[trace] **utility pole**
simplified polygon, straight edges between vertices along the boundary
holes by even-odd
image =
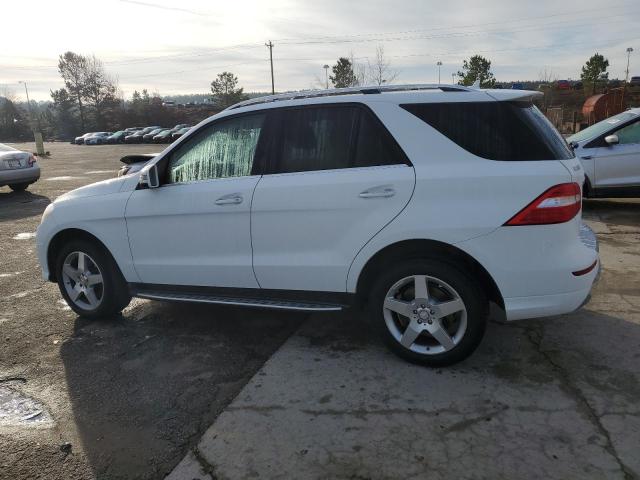
[[[437,62],[438,72],[438,84],[442,83],[441,82],[441,75],[440,77],[442,62],[440,61]]]
[[[271,76],[272,94],[275,94],[274,81],[273,62],[272,51],[273,47],[273,44],[270,39],[269,42],[264,44],[269,48],[270,60],[271,72]]]
[[[34,123],[31,108],[27,85],[26,81],[19,81],[19,83],[24,84],[27,101],[28,107],[29,122],[34,135],[34,139],[36,146],[36,150],[39,155],[44,155],[43,137],[41,133]]]
[[[629,79],[629,67],[630,55],[632,51],[633,53],[633,49],[632,47],[628,47],[626,50],[628,58],[627,57],[627,62],[626,75],[625,82],[628,83]]]
[[[450,74],[452,75],[452,84],[456,85],[455,84],[455,80],[456,74],[454,73]]]
[[[322,66],[325,70],[326,90],[329,86],[328,83],[328,72],[329,66],[330,65],[326,64]]]

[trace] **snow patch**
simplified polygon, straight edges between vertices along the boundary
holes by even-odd
[[[33,238],[37,235],[36,234],[35,232],[26,232],[22,233],[19,233],[13,237],[13,239],[18,240],[25,240]]]

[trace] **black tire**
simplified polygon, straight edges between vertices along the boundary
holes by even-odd
[[[427,258],[417,258],[403,261],[382,269],[382,273],[374,282],[368,301],[368,314],[376,329],[388,347],[399,356],[411,362],[434,367],[448,366],[461,361],[471,355],[478,346],[485,332],[488,314],[488,302],[477,281],[456,264]],[[453,348],[439,353],[420,353],[403,346],[387,325],[384,312],[384,303],[388,292],[395,284],[405,278],[415,275],[425,275],[438,279],[452,287],[462,301],[466,310],[466,328]],[[424,342],[426,346],[420,347],[426,350],[430,342],[437,342],[429,333],[421,333],[415,342]],[[391,313],[400,330],[402,321],[409,323],[409,318]],[[445,318],[445,322],[457,322],[461,322],[460,312]],[[435,281],[435,286],[429,288],[440,288]],[[441,348],[440,343],[435,343],[436,347]]]
[[[27,189],[29,185],[29,183],[20,183],[16,184],[10,184],[9,187],[12,190],[16,192],[18,192],[23,191]]]
[[[75,313],[81,316],[91,318],[99,318],[111,316],[118,314],[130,303],[131,296],[124,278],[117,265],[109,253],[101,246],[87,240],[73,240],[63,246],[56,257],[55,270],[57,282],[61,293],[67,303]],[[65,281],[62,270],[66,258],[73,252],[82,252],[90,257],[100,271],[102,278],[101,300],[97,308],[89,309],[83,307],[70,298],[65,285]]]

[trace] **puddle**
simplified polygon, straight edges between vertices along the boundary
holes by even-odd
[[[37,235],[36,234],[35,232],[27,232],[23,233],[19,233],[13,237],[13,239],[18,240],[24,240],[33,238]]]
[[[33,425],[50,423],[52,419],[42,403],[11,388],[0,385],[0,425]]]
[[[68,176],[60,176],[56,177],[52,177],[45,180],[52,181],[63,181],[77,179],[80,177]]]

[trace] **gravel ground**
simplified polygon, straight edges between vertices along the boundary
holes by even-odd
[[[63,302],[56,285],[41,280],[33,236],[44,208],[58,196],[74,188],[115,176],[123,154],[159,152],[158,145],[80,146],[57,143],[45,145],[52,155],[41,160],[42,178],[25,192],[13,193],[6,186],[0,189],[0,478],[13,480],[41,478],[72,479],[109,478],[158,478],[169,472],[257,370],[307,316],[300,314],[152,302],[135,299],[121,316],[103,321],[87,321],[76,316]],[[15,147],[30,150],[32,144],[20,144]]]

